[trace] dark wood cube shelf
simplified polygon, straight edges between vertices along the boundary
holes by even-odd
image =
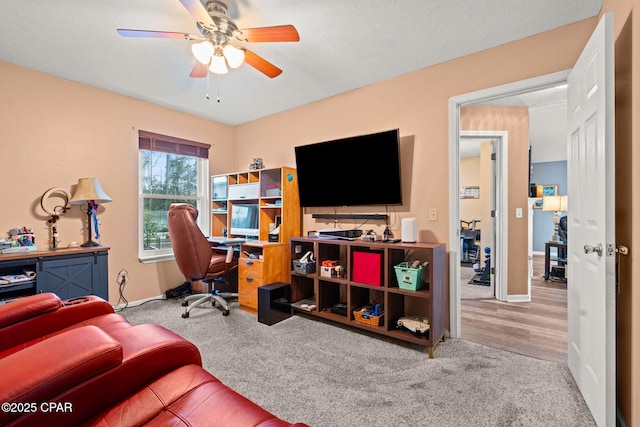
[[[315,302],[315,310],[299,310],[311,315],[426,347],[431,358],[437,343],[444,339],[447,309],[446,246],[440,243],[395,243],[321,239],[309,237],[290,238],[291,261],[297,259],[308,251],[312,251],[316,258],[316,272],[307,275],[295,272],[291,263],[291,294],[292,302],[303,300]],[[421,276],[425,286],[417,290],[409,290],[399,287],[394,267],[403,262],[415,260],[428,262]],[[354,282],[354,252],[364,252],[376,254],[373,259],[379,261],[381,271],[370,271],[371,282],[376,283],[379,273],[380,285]],[[353,311],[367,304],[383,304],[385,314],[377,326],[356,321]],[[398,319],[405,316],[420,316],[429,318],[430,328],[425,334],[417,334],[397,327]],[[339,261],[344,274],[331,276],[322,275],[322,261]],[[347,316],[332,312],[331,307],[339,303],[347,303]],[[298,310],[293,303],[293,311]]]

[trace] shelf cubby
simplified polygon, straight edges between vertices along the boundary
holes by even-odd
[[[328,280],[322,280],[322,277],[318,282],[318,291],[317,306],[319,311],[330,311],[332,306],[338,303],[345,302],[347,301],[347,284],[335,282]]]

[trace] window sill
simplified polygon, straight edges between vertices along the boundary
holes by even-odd
[[[160,262],[168,261],[172,261],[176,259],[172,253],[170,254],[165,254],[151,255],[139,256],[139,261],[144,264]]]

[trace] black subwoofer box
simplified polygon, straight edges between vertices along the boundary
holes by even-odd
[[[258,321],[268,325],[272,325],[292,316],[291,303],[291,288],[290,284],[279,282],[274,283],[258,287]]]

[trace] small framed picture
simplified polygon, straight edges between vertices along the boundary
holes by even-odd
[[[558,194],[558,186],[556,185],[538,185],[537,188],[537,197],[552,196],[554,196]]]
[[[479,199],[479,186],[462,186],[464,187],[460,187],[460,199]]]

